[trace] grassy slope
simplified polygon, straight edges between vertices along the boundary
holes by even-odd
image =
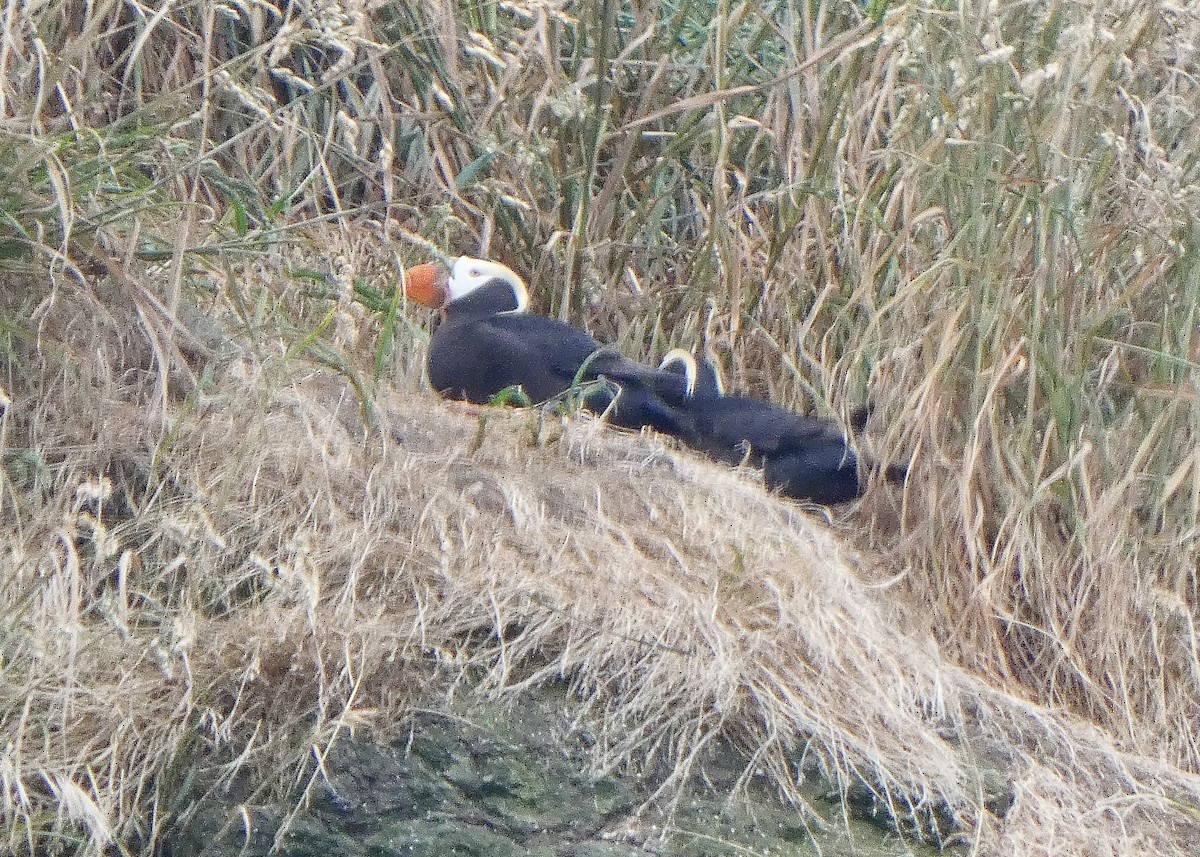
[[[998,4],[960,16],[956,4],[873,5],[869,16],[844,3],[712,5],[391,5],[357,18],[327,2],[286,23],[259,7],[234,14],[183,3],[161,18],[140,19],[109,3],[84,20],[66,3],[5,26],[3,163],[5,407],[0,423],[6,556],[2,723],[15,735],[85,736],[96,710],[69,701],[86,676],[89,696],[108,705],[142,669],[165,677],[178,699],[147,678],[144,712],[93,740],[19,741],[5,759],[4,813],[35,837],[56,805],[91,832],[148,833],[144,786],[198,721],[218,743],[260,717],[268,733],[300,716],[268,706],[239,721],[237,677],[262,668],[251,647],[188,657],[191,623],[279,609],[288,656],[321,668],[293,679],[346,707],[354,688],[329,677],[373,670],[308,655],[338,639],[337,609],[412,609],[403,596],[371,606],[343,581],[315,590],[294,557],[310,555],[268,524],[277,507],[312,528],[321,516],[318,488],[263,499],[253,481],[181,478],[215,441],[203,430],[212,395],[263,401],[300,366],[329,366],[373,399],[381,373],[417,380],[423,318],[382,297],[373,316],[351,298],[355,281],[385,295],[394,261],[465,252],[493,255],[529,275],[538,309],[584,323],[631,354],[651,357],[676,344],[710,349],[739,386],[833,416],[871,398],[877,448],[915,466],[901,509],[881,490],[848,515],[847,526],[882,562],[950,662],[991,684],[1094,724],[1096,741],[1196,772],[1197,602],[1193,538],[1200,510],[1194,375],[1197,300],[1195,58],[1200,19],[1189,9],[1134,3]],[[1035,791],[1005,832],[1007,853],[1096,853],[1084,838],[1096,796],[1083,784],[1072,833],[1045,833],[1053,788]],[[819,732],[832,757],[879,766],[907,785],[923,777],[874,744],[865,752],[839,731]],[[306,596],[266,593],[261,575],[288,566]],[[1133,801],[1121,850],[1137,853],[1142,806]],[[930,789],[955,795],[955,776],[926,771]],[[119,637],[122,668],[93,668]],[[245,460],[275,456],[269,433]],[[373,664],[387,642],[352,649]],[[106,475],[118,500],[101,509]],[[1187,804],[1184,785],[1160,786]]]

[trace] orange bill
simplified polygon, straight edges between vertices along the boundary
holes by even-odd
[[[442,307],[446,303],[447,294],[442,273],[437,265],[430,263],[424,263],[405,270],[403,280],[405,291],[409,298],[423,305],[437,309]]]

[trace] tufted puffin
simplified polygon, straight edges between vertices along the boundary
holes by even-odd
[[[684,376],[692,405],[693,433],[684,439],[691,445],[718,460],[736,464],[745,461],[762,468],[765,485],[793,498],[810,500],[826,505],[847,501],[862,495],[857,458],[840,429],[834,423],[805,417],[763,400],[745,396],[726,396],[716,366],[709,360],[698,363],[688,351],[676,349],[667,354],[660,368]],[[891,481],[903,480],[904,468],[889,467],[886,475]]]
[[[519,387],[531,401],[542,403],[562,394],[581,382],[608,381],[591,385],[584,397],[584,405],[595,413],[603,413],[615,425],[637,429],[646,426],[674,435],[687,435],[692,429],[684,378],[677,373],[664,372],[640,365],[596,341],[589,334],[562,321],[526,313],[530,296],[520,276],[499,263],[464,256],[455,260],[446,279],[433,264],[418,265],[404,273],[405,292],[417,302],[443,311],[444,318],[429,341],[428,370],[433,388],[446,397],[484,404],[508,387]]]

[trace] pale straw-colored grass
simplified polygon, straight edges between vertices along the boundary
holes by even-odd
[[[437,402],[426,392],[384,384],[375,398],[375,427],[365,431],[355,391],[343,376],[273,356],[260,362],[246,356],[230,361],[194,399],[169,406],[167,423],[135,416],[129,402],[153,390],[116,386],[101,394],[80,384],[61,387],[55,400],[14,397],[5,419],[37,423],[45,484],[10,486],[4,552],[13,562],[3,590],[8,620],[0,704],[12,742],[5,756],[5,809],[14,849],[52,829],[76,831],[96,848],[112,840],[147,843],[155,834],[146,806],[171,804],[172,765],[226,759],[223,778],[244,770],[275,784],[295,781],[296,764],[357,728],[385,736],[402,729],[405,713],[432,693],[481,692],[514,699],[528,686],[566,680],[573,690],[575,715],[593,724],[596,767],[642,766],[667,773],[659,798],[670,800],[710,741],[728,739],[747,752],[747,777],[759,771],[803,812],[797,777],[810,765],[848,786],[865,783],[898,806],[995,854],[1186,854],[1194,824],[1172,807],[1200,804],[1200,782],[1159,762],[1126,754],[1095,727],[1000,692],[948,662],[924,630],[894,609],[895,586],[867,586],[860,567],[879,562],[840,545],[821,519],[765,493],[755,479],[644,438],[613,433],[593,420],[540,420],[536,411],[477,413]],[[997,770],[1016,802],[1003,819],[983,811],[979,764]],[[66,298],[61,310],[92,344],[106,340]],[[38,819],[51,806],[61,815],[51,829]]]
[[[866,446],[914,466],[905,491],[877,490],[835,522],[868,557],[854,577],[890,584],[886,619],[930,641],[868,668],[885,630],[858,631],[847,602],[812,631],[794,630],[819,663],[822,641],[848,645],[844,663],[808,678],[838,700],[875,681],[922,708],[960,718],[962,674],[1031,705],[1016,729],[1059,722],[1039,706],[1078,718],[1079,774],[1063,740],[1024,769],[1019,799],[1001,832],[1019,853],[1105,853],[1076,834],[1133,854],[1149,823],[1180,854],[1187,832],[1153,814],[1196,807],[1185,778],[1199,770],[1196,539],[1200,514],[1197,395],[1197,11],[1184,3],[1090,1],[1047,4],[656,4],[352,5],[176,4],[154,13],[113,2],[11,8],[0,45],[3,309],[0,322],[5,547],[5,729],[39,728],[39,741],[13,741],[0,762],[15,843],[59,821],[101,840],[150,838],[148,782],[201,721],[218,737],[257,719],[223,683],[303,651],[325,681],[344,689],[373,670],[344,664],[376,657],[326,603],[329,595],[384,618],[394,603],[324,576],[320,529],[334,482],[297,497],[241,471],[262,455],[296,479],[308,429],[276,427],[298,447],[229,453],[223,480],[176,488],[169,468],[202,457],[221,396],[264,421],[301,362],[349,377],[354,394],[386,412],[387,377],[418,390],[424,318],[387,295],[396,262],[465,251],[496,256],[529,276],[537,310],[571,319],[640,358],[680,345],[713,351],[734,385],[830,417],[873,402]],[[803,604],[825,560],[805,560],[786,579],[742,571],[739,558],[673,556],[684,536],[717,521],[677,508],[669,548],[650,550],[596,516],[589,516],[649,588],[604,634],[643,619],[684,655],[718,650],[733,663],[688,726],[765,706],[774,713],[744,734],[747,747],[814,729],[831,763],[866,767],[959,801],[962,781],[936,752],[929,771],[894,747],[917,724],[891,712],[862,735],[843,713],[808,708],[758,624]],[[535,644],[518,629],[536,627],[614,675],[579,668],[579,688],[614,688],[614,713],[655,712],[634,679],[663,668],[643,655],[600,656],[566,614],[529,624],[532,608],[513,594],[473,608],[430,650],[448,664],[499,619],[519,618],[502,650],[480,649],[492,687],[537,673],[510,658]],[[145,720],[130,734],[63,720],[86,700],[141,699]],[[532,496],[498,483],[509,526],[563,533]],[[262,702],[262,756],[279,755],[306,715]],[[412,569],[372,563],[383,533],[371,531],[335,567],[350,578]],[[279,619],[279,637],[262,651],[247,646],[237,618],[249,607]],[[330,441],[315,475],[341,461],[347,485],[369,476],[363,453]],[[695,740],[668,727],[647,737],[663,758],[687,759]],[[530,565],[522,587],[571,598],[582,572],[559,582]],[[360,717],[344,696],[317,695],[323,729]],[[227,659],[192,678],[194,639],[215,640]],[[752,546],[760,570],[796,547],[792,536]],[[446,548],[514,552],[510,535]],[[653,624],[654,597],[693,622]],[[709,491],[757,490],[711,469]],[[540,563],[585,563],[571,554],[533,552]],[[149,702],[137,694],[169,673],[172,682]],[[381,647],[399,653],[424,619]],[[396,711],[422,681],[398,682]],[[140,747],[149,767],[120,769],[130,754]],[[281,591],[310,605],[276,610]],[[691,692],[685,670],[662,686]],[[727,590],[739,611],[710,610]],[[241,384],[229,372],[232,355],[245,361]],[[712,628],[744,629],[735,646]],[[311,673],[275,679],[311,688]]]

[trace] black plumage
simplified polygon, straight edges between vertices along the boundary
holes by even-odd
[[[695,436],[688,439],[690,444],[721,460],[733,463],[747,462],[762,467],[765,458],[811,447],[815,444],[845,448],[845,438],[835,424],[826,421],[805,417],[761,399],[745,396],[724,394],[719,375],[710,361],[696,362],[690,353],[677,348],[668,354],[660,368],[670,370],[674,366],[680,367],[691,391],[690,399]]]
[[[579,383],[587,385],[583,392],[583,405],[595,413],[605,413],[612,424],[630,428],[648,426],[677,436],[691,433],[684,378],[635,363],[581,330],[558,320],[526,313],[527,295],[521,279],[504,266],[463,256],[454,264],[444,296],[444,318],[432,336],[428,356],[429,377],[434,388],[444,396],[484,404],[508,387],[519,387],[531,401],[541,403],[562,395]]]
[[[699,363],[686,351],[676,350],[669,353],[661,368],[682,373],[690,390],[692,434],[684,438],[690,445],[719,460],[735,464],[744,462],[763,469],[764,483],[790,497],[829,505],[860,497],[862,489],[857,458],[846,437],[836,424],[800,415],[764,400],[746,396],[725,396],[716,367],[706,360]],[[903,468],[888,468],[888,479],[903,479]]]
[[[864,492],[856,456],[843,439],[837,441],[827,438],[803,447],[772,455],[763,456],[763,480],[766,485],[789,497],[809,500],[824,505],[831,505],[856,499]]]

